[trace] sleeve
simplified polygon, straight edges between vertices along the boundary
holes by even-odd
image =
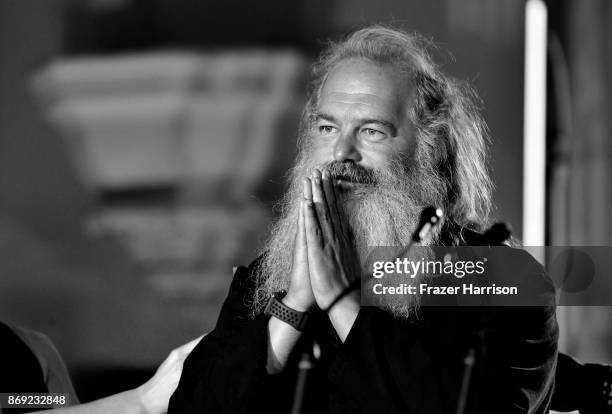
[[[483,364],[475,380],[474,411],[480,413],[487,413],[492,409],[498,413],[548,413],[553,393],[558,352],[557,346],[558,330],[554,307],[524,308],[499,309],[495,311],[499,329],[495,332],[490,332],[487,347],[483,356]]]
[[[15,327],[13,331],[25,342],[35,355],[41,367],[43,373],[44,381],[47,386],[48,392],[53,393],[67,393],[70,406],[79,404],[79,400],[75,391],[69,375],[68,370],[60,354],[49,338],[43,334],[26,328]]]
[[[402,412],[435,413],[455,412],[464,371],[463,360],[471,343],[477,348],[477,363],[470,383],[467,413],[547,413],[552,395],[557,355],[558,328],[555,315],[554,290],[550,284],[543,283],[549,302],[547,306],[486,307],[478,308],[459,307],[422,309],[421,323],[402,322],[383,310],[363,306],[330,371],[330,381],[340,394],[353,399],[352,405],[362,407],[363,412],[398,413]],[[541,267],[533,265],[531,275],[545,281]]]
[[[254,285],[254,270],[257,266],[255,261],[249,268],[240,267],[236,271],[227,297],[222,307],[215,329],[201,340],[185,361],[178,387],[170,399],[168,413],[208,413],[230,413],[253,412],[253,407],[265,400],[265,393],[270,383],[277,378],[266,373],[268,339],[267,341],[267,327],[268,317],[263,315],[252,318],[248,304]]]
[[[556,318],[556,292],[553,283],[539,263],[523,249],[502,248],[498,251],[500,256],[497,261],[501,269],[496,272],[502,281],[512,281],[521,290],[527,293],[520,302],[512,306],[488,308],[485,316],[484,347],[481,358],[482,362],[474,382],[475,387],[474,412],[489,412],[493,409],[498,413],[547,413],[552,400],[558,356],[558,342],[559,330]]]

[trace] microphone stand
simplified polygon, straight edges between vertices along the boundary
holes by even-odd
[[[303,411],[307,384],[309,376],[316,363],[320,358],[321,353],[319,344],[315,341],[312,323],[307,326],[298,342],[304,349],[298,363],[298,370],[294,398],[291,410],[291,414],[301,414]]]
[[[481,325],[476,334],[472,344],[470,345],[464,358],[464,370],[458,398],[456,414],[462,414],[466,413],[470,388],[472,380],[474,368],[484,348],[484,318],[482,318]],[[509,239],[511,231],[508,225],[501,223],[495,223],[484,233],[479,241],[484,245],[491,246],[499,246]]]
[[[303,348],[300,359],[298,363],[298,370],[294,398],[292,405],[291,414],[303,414],[306,390],[309,376],[311,372],[320,358],[321,352],[319,345],[314,337],[313,319],[312,317],[304,330],[301,337],[296,345],[296,349]],[[419,224],[414,232],[410,241],[404,250],[404,254],[410,251],[415,243],[420,243],[440,221],[443,215],[442,210],[428,205],[421,213]],[[327,315],[332,308],[343,298],[361,286],[361,281],[358,279],[349,284],[343,291],[338,294],[326,308],[321,310],[320,314]]]

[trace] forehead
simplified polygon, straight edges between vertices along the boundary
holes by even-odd
[[[410,90],[408,83],[399,70],[387,65],[380,64],[366,59],[354,58],[341,61],[331,70],[321,89],[319,99],[319,110],[323,112],[340,108],[371,112],[379,112],[383,115],[397,117],[401,115],[405,108]]]

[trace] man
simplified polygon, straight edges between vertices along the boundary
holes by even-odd
[[[437,71],[417,37],[384,27],[371,27],[357,31],[324,52],[314,69],[314,79],[300,130],[300,149],[282,211],[261,257],[248,268],[238,268],[215,329],[187,358],[180,383],[170,402],[169,413],[205,413],[288,412],[292,403],[304,311],[327,308],[361,273],[361,268],[372,246],[403,246],[409,243],[423,206],[440,206],[446,213],[445,220],[427,243],[450,246],[471,243],[487,225],[491,187],[485,163],[485,127],[472,102],[471,92]],[[361,307],[359,293],[345,295],[325,314],[315,312],[307,323],[321,349],[321,357],[312,373],[303,412],[455,413],[463,375],[463,358],[477,332],[484,332],[485,351],[470,386],[469,413],[546,413],[550,402],[557,351],[557,327],[552,294],[548,306],[506,309],[420,308],[415,301],[391,304],[384,309]]]

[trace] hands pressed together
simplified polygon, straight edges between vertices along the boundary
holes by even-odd
[[[360,264],[351,242],[345,216],[337,200],[335,187],[327,171],[315,170],[312,177],[303,179],[303,199],[300,205],[293,264],[289,290],[283,302],[294,309],[304,311],[316,305],[325,310],[339,294],[354,280],[359,277]],[[330,310],[329,317],[341,340],[345,339],[359,311],[359,293],[353,292],[342,299]]]

